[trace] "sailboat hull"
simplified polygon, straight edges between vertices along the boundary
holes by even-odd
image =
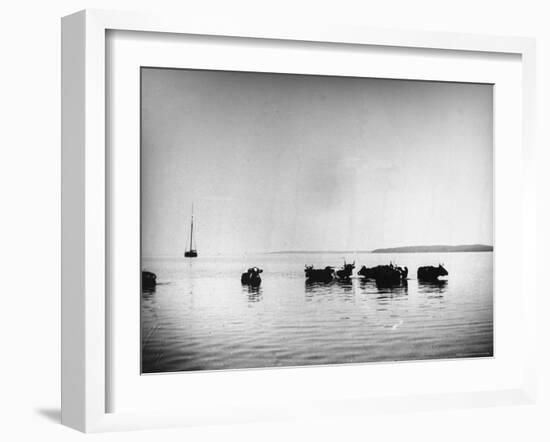
[[[197,251],[195,250],[190,250],[185,252],[184,256],[188,258],[194,258],[198,256]]]

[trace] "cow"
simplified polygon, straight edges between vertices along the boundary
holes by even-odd
[[[359,270],[358,274],[366,279],[374,279],[378,285],[396,285],[406,281],[408,274],[408,268],[396,266],[391,263],[388,265],[381,265],[370,268],[364,266]]]
[[[308,282],[319,282],[328,283],[334,281],[335,275],[334,268],[330,266],[327,266],[323,269],[316,269],[311,266],[306,265],[304,270]]]
[[[261,283],[261,279],[260,274],[264,271],[257,267],[252,267],[247,270],[247,272],[242,273],[241,278],[241,283],[244,285],[248,285],[254,287],[258,287]]]
[[[425,281],[429,282],[438,281],[440,276],[447,276],[448,272],[441,263],[438,267],[432,266],[423,266],[418,268],[417,273],[417,277],[419,281]]]
[[[341,269],[336,271],[336,275],[339,280],[348,280],[352,277],[353,270],[355,267],[355,261],[351,264],[347,264],[344,260],[344,265]]]
[[[142,271],[142,290],[148,291],[152,291],[155,290],[156,286],[156,281],[157,275],[152,272],[146,271]]]

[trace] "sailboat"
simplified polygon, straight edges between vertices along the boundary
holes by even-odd
[[[198,254],[193,242],[193,225],[194,221],[193,210],[193,205],[192,207],[191,220],[190,237],[189,246],[189,250],[186,250],[184,256],[188,258],[194,258],[198,256]]]

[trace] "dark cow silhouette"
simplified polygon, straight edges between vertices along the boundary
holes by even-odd
[[[440,276],[448,276],[448,271],[440,263],[438,267],[431,266],[427,266],[419,267],[417,271],[417,276],[418,280],[423,281],[437,281]]]
[[[259,267],[252,267],[247,270],[247,272],[243,273],[242,274],[241,278],[241,282],[243,285],[247,285],[256,287],[260,285],[261,283],[261,279],[260,275],[263,271],[264,270],[257,268]]]
[[[391,263],[388,265],[381,265],[370,268],[364,266],[359,270],[358,274],[366,279],[374,279],[378,285],[388,285],[399,284],[407,279],[408,273],[408,268],[396,266]]]
[[[392,266],[400,272],[402,281],[403,280],[406,280],[408,276],[408,269],[405,265],[404,267],[396,266],[392,263],[389,265]]]
[[[156,286],[156,281],[157,275],[152,272],[146,271],[142,271],[142,290],[150,291],[155,290]]]
[[[355,261],[351,264],[347,264],[344,260],[344,265],[341,269],[336,271],[336,275],[339,280],[348,280],[352,277],[353,270],[355,267]]]
[[[327,283],[333,281],[335,277],[335,272],[333,267],[328,266],[323,269],[316,269],[311,266],[306,265],[304,270],[308,282],[320,282]]]

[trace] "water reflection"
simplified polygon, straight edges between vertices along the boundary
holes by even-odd
[[[378,299],[391,298],[396,298],[408,295],[408,281],[403,281],[398,284],[389,285],[385,284],[376,284],[376,288],[378,292]]]
[[[342,280],[337,280],[336,282],[336,286],[337,286],[342,290],[345,292],[349,292],[353,290],[353,281],[350,279],[344,279]]]
[[[242,288],[243,294],[244,292],[247,296],[249,304],[250,303],[256,303],[261,301],[262,299],[262,290],[261,286],[245,285],[243,285]]]
[[[346,302],[350,302],[354,300],[355,291],[352,279],[345,279],[336,281],[336,286],[339,291],[339,295],[340,299]]]
[[[436,294],[440,295],[444,294],[447,290],[448,282],[447,280],[438,280],[434,281],[418,281],[418,292],[424,294]]]
[[[345,279],[341,280],[334,280],[330,282],[326,282],[310,281],[306,280],[305,287],[306,301],[311,301],[315,299],[333,300],[335,297],[340,300],[347,301],[353,301],[355,292],[353,280],[349,279]]]
[[[401,296],[408,295],[408,283],[406,280],[396,284],[380,283],[371,280],[361,279],[360,282],[360,287],[364,292],[369,293],[373,293],[377,295],[377,298],[397,297]]]
[[[154,295],[156,291],[156,287],[151,287],[153,288],[142,288],[142,293],[143,299],[149,299]]]
[[[329,292],[332,285],[334,285],[334,281],[328,282],[322,282],[306,280],[305,283],[305,289],[306,293],[314,293]]]

